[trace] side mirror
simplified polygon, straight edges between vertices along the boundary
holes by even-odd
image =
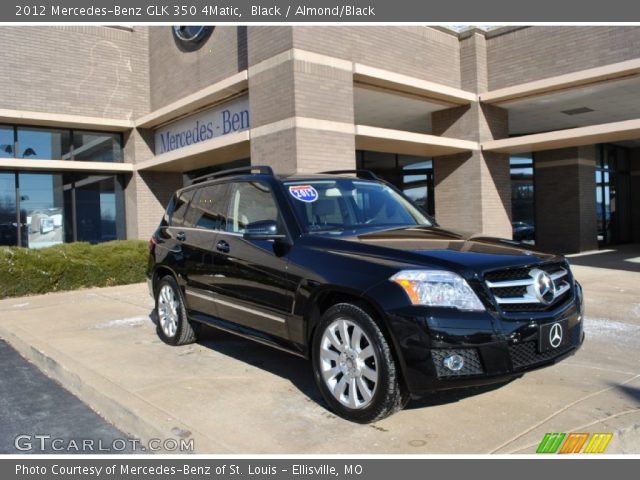
[[[277,223],[273,220],[263,220],[249,223],[246,227],[243,237],[246,240],[282,240],[287,238],[286,235],[279,232]]]

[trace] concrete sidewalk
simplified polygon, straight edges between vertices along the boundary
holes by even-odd
[[[144,284],[88,290],[0,301],[0,335],[48,375],[57,380],[120,429],[139,438],[193,438],[197,453],[532,453],[546,432],[616,432],[606,453],[640,453],[640,274],[632,269],[618,271],[588,266],[575,266],[576,276],[585,286],[588,314],[585,324],[587,340],[581,352],[558,365],[525,375],[522,379],[497,388],[446,392],[412,402],[406,410],[373,425],[355,425],[334,416],[324,407],[313,382],[310,366],[305,360],[211,329],[198,344],[174,348],[159,342],[150,315],[153,305]]]

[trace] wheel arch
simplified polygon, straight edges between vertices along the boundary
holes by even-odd
[[[151,278],[152,280],[152,286],[154,294],[155,295],[159,281],[166,276],[171,276],[175,280],[179,287],[183,290],[184,295],[184,287],[181,282],[179,277],[174,270],[169,267],[165,265],[159,265],[154,268]]]
[[[399,367],[400,379],[406,387],[406,382],[404,376],[405,364],[400,347],[395,338],[387,321],[386,316],[383,310],[374,299],[350,289],[337,286],[327,286],[319,291],[308,300],[308,307],[304,318],[306,330],[306,342],[309,347],[307,353],[309,358],[312,359],[312,346],[313,338],[322,316],[331,306],[341,303],[351,303],[362,309],[372,317],[381,330],[384,336],[391,347],[392,354]]]

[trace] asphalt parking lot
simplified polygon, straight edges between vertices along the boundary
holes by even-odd
[[[0,454],[7,454],[64,454],[80,452],[91,454],[112,453],[105,450],[114,445],[123,452],[130,452],[133,448],[125,442],[121,448],[116,440],[125,438],[125,435],[103,419],[59,384],[46,376],[34,365],[25,360],[10,346],[5,342],[0,340],[0,362],[3,371],[0,381]],[[94,442],[83,444],[87,439]]]
[[[517,381],[491,388],[451,391],[412,401],[405,410],[372,425],[354,425],[335,416],[324,407],[306,361],[228,334],[209,330],[197,344],[173,349],[158,340],[150,315],[153,306],[145,284],[0,300],[0,337],[124,432],[142,438],[172,438],[193,439],[197,453],[533,453],[546,432],[614,432],[606,453],[640,453],[640,250],[639,246],[571,258],[576,276],[584,286],[587,309],[585,346],[574,356],[553,367],[529,373]]]

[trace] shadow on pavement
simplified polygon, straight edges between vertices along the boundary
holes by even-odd
[[[636,403],[635,407],[640,407],[640,388],[627,385],[615,385],[616,389],[620,391],[625,395],[630,398]]]
[[[569,260],[572,265],[585,266],[589,267],[622,270],[634,272],[640,272],[640,245],[636,244],[625,245],[617,246],[609,250],[598,251],[577,255],[579,256],[570,256]]]
[[[210,327],[203,325],[199,333],[198,344],[239,361],[256,367],[287,380],[308,398],[328,409],[315,383],[310,362],[304,359],[238,336]],[[498,389],[510,382],[503,382],[485,386],[455,389],[440,391],[425,397],[414,397],[405,409],[414,409],[432,407],[457,402],[465,398],[478,395]],[[154,311],[149,316],[152,322],[157,325],[157,319]]]

